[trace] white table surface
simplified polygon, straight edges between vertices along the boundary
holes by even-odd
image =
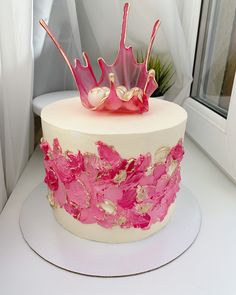
[[[202,212],[202,225],[200,233],[197,239],[190,249],[177,259],[169,264],[157,270],[140,275],[121,278],[102,278],[90,277],[71,273],[53,266],[42,259],[29,248],[22,237],[18,223],[20,210],[23,202],[31,190],[42,181],[44,174],[41,154],[38,149],[34,153],[23,173],[15,189],[0,216],[0,295],[7,295],[22,294],[27,295],[68,294],[110,294],[115,295],[132,294],[193,295],[221,295],[236,294],[236,187],[207,157],[188,137],[185,141],[186,152],[182,172],[183,183],[190,188],[198,199]]]

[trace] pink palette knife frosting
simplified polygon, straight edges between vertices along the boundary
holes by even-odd
[[[148,111],[148,99],[152,93],[156,90],[158,86],[155,77],[155,71],[152,69],[148,71],[147,66],[153,44],[160,21],[156,21],[153,28],[147,52],[147,54],[143,63],[137,63],[131,46],[127,47],[125,45],[125,41],[129,8],[129,3],[124,3],[122,27],[119,51],[114,63],[110,65],[107,64],[101,56],[98,61],[101,71],[101,75],[99,79],[96,79],[93,69],[88,56],[84,51],[83,54],[85,65],[81,64],[80,60],[76,58],[74,65],[72,65],[61,46],[51,32],[44,20],[40,20],[40,24],[46,31],[60,52],[69,67],[78,88],[83,106],[91,110],[117,112],[140,113]]]

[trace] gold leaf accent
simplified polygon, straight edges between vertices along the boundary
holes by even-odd
[[[153,166],[150,166],[146,169],[145,174],[147,176],[148,176],[152,175],[153,171]]]
[[[112,165],[109,163],[104,163],[103,167],[106,169],[112,169]]]
[[[109,81],[113,83],[115,82],[115,77],[114,73],[109,73]]]
[[[141,202],[146,199],[147,195],[147,192],[145,187],[139,185],[136,190],[136,200],[137,202]]]
[[[125,168],[127,169],[132,162],[136,160],[133,158],[131,158],[129,159],[128,160]],[[134,171],[135,167],[133,167],[133,169],[128,172],[132,173]]]
[[[126,221],[126,217],[122,216],[118,218],[117,222],[119,225],[123,225]]]
[[[73,152],[69,150],[65,150],[63,153],[63,154],[68,160],[68,154],[73,154]]]
[[[95,156],[94,155],[94,154],[90,152],[86,152],[85,151],[84,156],[89,157]]]
[[[143,92],[141,88],[135,87],[133,88],[132,88],[125,93],[122,99],[122,100],[127,101],[129,101],[133,96],[137,96],[140,101],[142,101]]]
[[[127,176],[127,174],[126,170],[120,170],[119,173],[116,174],[113,180],[115,180],[113,181],[119,184],[125,180]]]
[[[168,168],[167,174],[170,178],[171,177],[177,168],[178,166],[178,161],[176,160],[172,160],[171,163]]]
[[[48,193],[48,199],[49,203],[52,208],[56,208],[57,207],[54,199],[53,193],[54,192],[50,191]]]
[[[135,161],[135,158],[131,158],[127,160],[127,167],[131,162]]]
[[[90,202],[91,198],[90,194],[87,189],[84,183],[79,179],[77,179],[77,182],[80,183],[81,186],[83,187],[86,198],[86,208],[89,208],[90,206]]]
[[[125,94],[127,91],[126,87],[121,85],[116,88],[116,93],[118,97],[119,97],[122,101]]]
[[[155,152],[154,157],[154,161],[157,163],[161,163],[165,162],[166,159],[170,151],[170,147],[162,147],[160,148]]]
[[[100,204],[100,206],[106,213],[110,214],[114,214],[116,210],[116,205],[110,200],[105,200],[104,202]]]
[[[143,214],[147,213],[152,206],[152,204],[148,203],[144,204],[136,204],[135,208],[137,212],[141,213],[139,214]]]

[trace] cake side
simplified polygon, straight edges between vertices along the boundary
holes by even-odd
[[[187,117],[186,111],[181,107],[173,103],[157,99],[150,98],[150,112],[143,114],[117,114],[101,113],[89,111],[82,107],[77,97],[72,99],[66,99],[49,105],[42,110],[41,116],[44,139],[52,146],[54,138],[58,138],[61,147],[63,151],[69,150],[75,154],[78,149],[82,152],[86,152],[97,153],[95,142],[100,140],[115,147],[122,157],[131,157],[150,152],[153,157],[157,149],[163,146],[174,146],[184,135]]]
[[[57,220],[62,226],[75,234],[84,238],[108,242],[127,242],[141,239],[150,235],[164,226],[172,212],[176,194],[179,189],[180,175],[180,165],[183,155],[183,141],[187,116],[185,111],[180,107],[174,104],[157,100],[151,102],[157,116],[150,113],[140,116],[123,115],[115,117],[104,116],[97,120],[93,120],[93,112],[88,112],[80,116],[80,111],[75,112],[73,100],[67,99],[67,111],[63,113],[64,104],[56,103],[43,111],[42,121],[44,140],[41,145],[45,155],[44,160],[46,175],[45,180],[49,188],[49,198]],[[165,114],[165,124],[163,122],[161,114]],[[90,122],[89,128],[83,124]],[[119,123],[119,130],[115,129]],[[161,111],[157,111],[160,107]]]
[[[119,226],[114,226],[111,228],[105,228],[97,224],[86,224],[82,223],[76,219],[68,213],[62,208],[58,207],[53,209],[54,216],[59,224],[64,228],[73,234],[80,237],[85,239],[107,243],[122,243],[133,242],[142,239],[144,239],[159,231],[167,224],[173,213],[175,208],[175,203],[171,204],[165,217],[162,221],[157,222],[150,226],[149,230],[143,230],[140,228],[122,228]]]

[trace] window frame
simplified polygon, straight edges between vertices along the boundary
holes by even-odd
[[[183,105],[188,114],[188,119],[186,132],[208,155],[218,166],[222,168],[227,175],[236,183],[236,129],[236,76],[235,74],[227,118],[223,117],[200,102],[190,96],[191,89],[189,89],[189,96],[185,101]],[[203,0],[196,0],[194,1],[187,1],[193,3],[191,5],[187,4],[189,8],[184,10],[183,18],[185,21],[185,25],[188,25],[188,31],[186,35],[187,43],[190,50],[190,55],[195,57],[198,32],[201,28],[200,26],[199,28],[201,11],[203,9],[203,5],[209,5],[209,1]],[[192,70],[194,67],[194,58],[192,58]],[[189,23],[185,20],[189,19]]]

